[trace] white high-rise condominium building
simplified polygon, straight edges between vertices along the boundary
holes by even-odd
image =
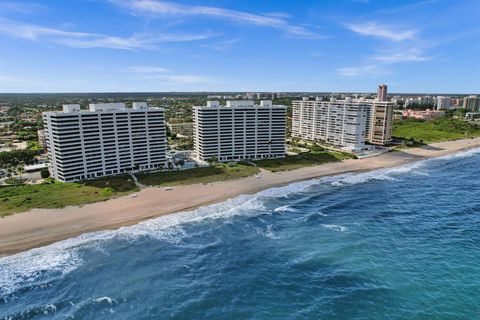
[[[198,106],[193,108],[194,130],[194,151],[197,158],[204,161],[215,159],[219,161],[233,161],[247,159],[280,158],[285,156],[286,106],[274,105],[268,100],[263,100],[259,105],[255,105],[253,101],[227,101],[225,106],[220,106],[219,101],[208,101],[206,106]]]
[[[365,141],[374,144],[383,145],[389,143],[391,139],[393,112],[393,102],[385,101],[358,99],[352,99],[348,97],[344,100],[331,99],[331,101],[322,101],[319,99],[312,101],[305,97],[302,101],[293,101],[292,130],[292,137],[324,143],[339,147],[352,151],[358,151],[365,147]]]
[[[302,101],[293,101],[292,128],[292,137],[324,143],[354,151],[363,148],[365,143],[367,117],[368,115],[368,106],[348,98],[344,100],[337,100],[333,98],[329,101],[323,101],[319,99],[312,101],[305,97]]]
[[[437,97],[436,109],[439,110],[443,110],[450,109],[451,107],[451,102],[450,97],[440,96]]]
[[[133,104],[132,108],[127,109],[123,103],[89,104],[89,111],[81,111],[79,105],[63,105],[63,112],[44,112],[43,116],[45,128],[47,149],[51,162],[52,177],[62,181],[75,181],[132,171],[154,169],[164,166],[166,143],[164,109],[149,109],[145,103],[139,102]]]

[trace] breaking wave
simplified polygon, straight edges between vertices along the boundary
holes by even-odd
[[[252,217],[264,214],[272,214],[272,209],[266,207],[268,200],[274,198],[283,198],[311,190],[312,187],[320,185],[331,185],[339,187],[359,184],[374,180],[395,180],[400,175],[412,172],[422,172],[426,167],[454,159],[470,157],[480,152],[480,148],[442,157],[424,160],[398,167],[378,170],[356,174],[350,173],[297,182],[285,186],[272,188],[265,190],[253,195],[242,195],[221,203],[205,206],[192,211],[182,212],[145,221],[133,226],[112,230],[89,233],[42,247],[0,259],[0,296],[9,295],[20,287],[31,286],[37,282],[62,277],[75,270],[83,263],[81,249],[88,248],[102,250],[109,241],[115,239],[135,240],[147,237],[170,242],[174,244],[179,242],[187,234],[182,227],[188,223],[198,223],[206,220],[221,219],[228,219],[238,216]],[[347,228],[340,225],[322,224],[323,227],[336,231],[344,232]],[[297,209],[287,205],[275,208],[273,212],[292,212]],[[275,238],[272,228],[266,230],[266,236]],[[316,212],[315,217],[323,216],[323,213]]]

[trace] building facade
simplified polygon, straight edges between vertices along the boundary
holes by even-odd
[[[390,143],[392,139],[393,123],[393,113],[395,102],[390,101],[362,100],[359,102],[368,106],[366,141],[371,144],[380,145],[386,145]]]
[[[359,151],[365,147],[365,141],[372,144],[383,145],[388,144],[391,140],[392,125],[393,117],[393,102],[383,102],[375,100],[353,99],[347,97],[343,100],[332,99],[329,101],[322,101],[319,99],[312,101],[305,97],[302,101],[293,101],[292,128],[292,137],[324,143],[343,148],[350,151]]]
[[[469,110],[467,111],[471,111],[475,112],[480,111],[480,98],[477,96],[472,95],[468,97],[466,97],[464,98],[463,103],[463,108]]]
[[[450,97],[440,96],[437,97],[436,109],[439,110],[446,110],[451,108],[451,102]]]
[[[366,105],[350,100],[352,99],[340,100],[332,99],[329,101],[322,101],[318,99],[314,101],[305,98],[301,101],[293,101],[292,122],[292,137],[324,143],[354,151],[364,148],[367,126],[368,108]]]
[[[208,101],[206,106],[197,106],[193,108],[194,130],[194,152],[197,159],[204,161],[215,159],[219,161],[234,161],[248,159],[281,158],[285,156],[286,110],[286,106],[272,105],[272,101],[264,100],[259,105],[255,105],[253,101],[227,101],[225,106],[220,106],[219,101]]]
[[[75,181],[139,170],[160,169],[165,161],[166,139],[164,109],[149,109],[145,103],[133,103],[133,108],[127,109],[123,103],[107,103],[105,104],[89,104],[89,111],[81,111],[79,105],[63,105],[63,112],[43,112],[47,150],[51,163],[51,172],[53,177],[61,181]]]
[[[180,123],[175,122],[166,123],[168,128],[172,134],[181,135],[189,137],[193,137],[193,123],[191,122],[178,122]]]
[[[402,114],[403,118],[414,118],[420,120],[430,120],[442,117],[446,116],[444,111],[434,110],[432,110],[428,109],[424,111],[407,109],[402,111]]]

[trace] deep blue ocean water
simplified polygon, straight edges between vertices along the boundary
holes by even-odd
[[[454,155],[418,162],[401,167],[358,174],[349,174],[296,183],[187,212],[147,221],[138,225],[117,230],[92,233],[20,254],[0,259],[0,319],[480,319],[480,149]]]

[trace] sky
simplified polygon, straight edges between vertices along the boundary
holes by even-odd
[[[173,0],[41,0],[36,1],[0,0],[0,92],[117,92],[226,91],[374,92],[378,84],[388,83],[390,92],[407,93],[479,93],[480,75],[480,0],[427,0],[419,1],[369,0]]]

